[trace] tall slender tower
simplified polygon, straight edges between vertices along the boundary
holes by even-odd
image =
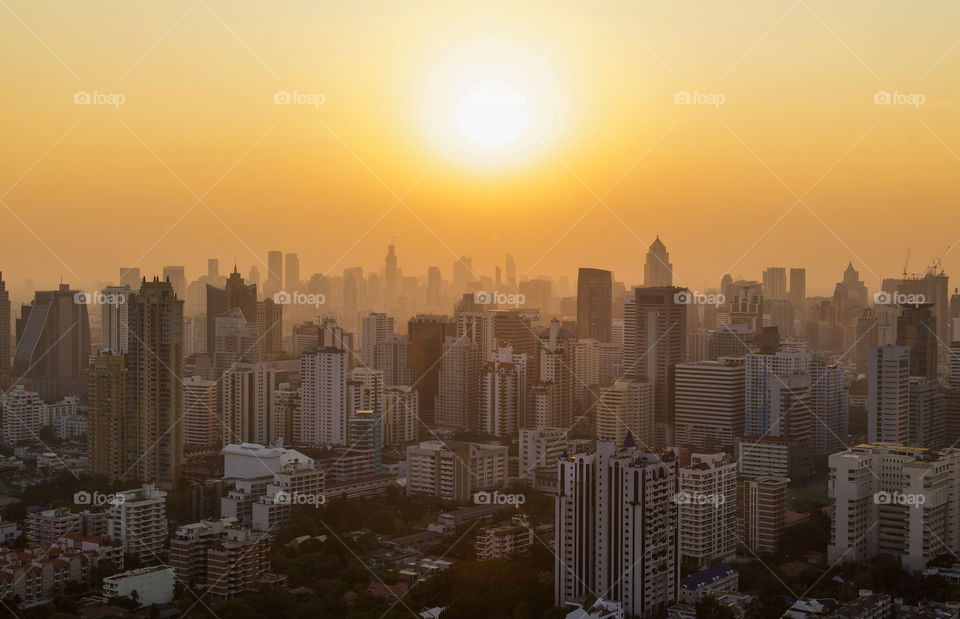
[[[579,339],[595,339],[601,342],[610,342],[612,337],[612,272],[604,270],[591,268],[580,268],[578,273],[577,294],[577,335]]]
[[[285,259],[285,263],[286,275],[285,280],[286,290],[289,292],[297,291],[300,286],[300,263],[298,255],[294,253],[287,253]]]
[[[10,344],[11,332],[11,324],[10,320],[11,310],[9,294],[2,276],[2,272],[0,272],[0,371],[9,369],[11,364],[11,348]]]
[[[96,357],[88,372],[88,451],[89,469],[92,474],[104,476],[113,481],[127,476],[127,458],[124,451],[127,442],[125,433],[127,429],[127,373],[125,356],[118,354],[100,353]]]
[[[667,249],[658,236],[651,245],[647,254],[644,269],[644,285],[651,287],[673,286],[673,278],[672,267]]]
[[[152,282],[143,281],[139,292],[131,296],[129,312],[129,352],[127,356],[128,408],[126,435],[126,459],[125,468],[133,471],[138,479],[168,488],[173,486],[179,478],[183,454],[183,301],[176,298],[171,282],[161,282],[156,276]]]

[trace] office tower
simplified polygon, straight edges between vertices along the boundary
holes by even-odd
[[[888,293],[888,298],[894,298],[894,295],[922,295],[922,302],[932,304],[932,312],[936,320],[936,326],[937,339],[946,354],[945,350],[953,340],[948,279],[946,274],[934,267],[929,267],[923,276],[910,276],[905,279],[883,279],[882,284],[882,290]]]
[[[541,470],[547,475],[556,474],[557,461],[568,449],[571,443],[568,439],[568,430],[564,428],[548,427],[541,428],[524,428],[519,431],[519,477],[530,485],[534,485],[537,471]]]
[[[391,335],[376,344],[375,349],[374,369],[384,372],[384,382],[385,386],[410,385],[414,383],[410,340],[408,335]]]
[[[787,501],[786,492],[790,479],[782,477],[764,476],[743,481],[742,486],[741,534],[740,539],[747,552],[753,556],[777,552],[780,546],[785,526]]]
[[[0,272],[0,372],[11,368],[11,309],[9,293],[2,276],[2,272]]]
[[[387,387],[384,391],[384,441],[386,445],[394,446],[415,441],[417,437],[419,422],[419,405],[418,392],[411,386],[396,385]]]
[[[262,359],[282,353],[283,325],[282,317],[283,311],[283,305],[276,303],[269,297],[256,304],[256,320],[258,353]]]
[[[516,266],[515,261],[512,255],[507,254],[505,260],[506,283],[512,291],[516,285],[517,280],[516,277]]]
[[[953,341],[949,349],[948,364],[948,370],[947,385],[952,389],[960,389],[960,341]]]
[[[281,383],[273,390],[273,399],[270,406],[271,419],[270,424],[270,444],[288,445],[298,440],[295,430],[295,419],[299,417],[300,399],[300,392],[298,387],[289,383]]]
[[[597,436],[599,440],[611,441],[622,445],[628,434],[632,434],[633,439],[643,447],[654,445],[654,401],[655,389],[653,383],[634,378],[622,378],[617,380],[610,386],[601,388],[599,392],[596,416]]]
[[[191,376],[184,381],[184,416],[183,421],[185,446],[220,446],[224,444],[221,422],[218,418],[218,381],[206,380],[199,376]],[[233,403],[225,401],[225,406]]]
[[[251,443],[264,445],[269,444],[271,433],[271,406],[276,380],[276,371],[265,364],[257,363],[238,363],[224,373],[221,379],[222,433],[222,444]]]
[[[838,364],[830,364],[818,357],[813,357],[810,367],[810,397],[814,414],[813,432],[814,436],[813,451],[816,456],[825,456],[837,451],[846,445],[849,428],[849,394],[845,386],[845,377],[843,367]]]
[[[85,376],[91,350],[90,334],[87,307],[83,293],[69,289],[69,285],[61,284],[57,291],[36,291],[32,305],[22,307],[22,318],[18,322],[18,339],[13,361],[13,371],[25,379],[28,386],[37,391],[44,401],[60,400],[67,394],[83,393],[86,389]]]
[[[860,313],[857,319],[856,329],[855,352],[855,360],[856,372],[859,374],[866,374],[869,367],[869,351],[872,346],[878,345],[878,321],[873,309],[869,308],[864,308]]]
[[[857,317],[861,309],[867,307],[867,290],[865,285],[860,279],[858,271],[853,268],[851,261],[844,272],[842,281],[836,284],[834,295],[835,318],[837,324],[848,324]]]
[[[751,436],[789,436],[789,430],[783,423],[786,419],[793,401],[788,398],[797,389],[809,391],[809,369],[811,357],[810,352],[781,350],[774,353],[750,353],[745,356],[745,403],[744,434]],[[791,376],[803,376],[806,380],[806,386],[796,384],[791,380]],[[789,400],[783,402],[781,395]]]
[[[867,440],[871,443],[907,444],[909,439],[909,394],[910,350],[907,346],[871,346],[868,376],[867,412],[868,432]]]
[[[763,270],[762,292],[764,299],[787,299],[787,276],[786,269],[782,267],[770,267]]]
[[[108,286],[102,290],[100,307],[101,313],[101,336],[100,351],[108,351],[119,354],[126,354],[128,347],[128,313],[130,296],[133,292],[128,286]]]
[[[649,287],[669,287],[673,286],[673,278],[672,265],[669,260],[669,254],[665,246],[657,235],[655,240],[649,248],[644,267],[644,286]]]
[[[508,446],[452,441],[442,441],[432,440],[409,446],[406,450],[407,483],[406,488],[408,495],[428,495],[447,500],[464,502],[471,500],[475,492],[487,492],[505,488],[507,483]]]
[[[779,333],[782,338],[788,338],[793,335],[794,325],[794,312],[791,302],[787,299],[768,299],[764,298],[763,307],[765,314],[765,323],[772,327],[776,327]]]
[[[440,362],[446,337],[455,335],[456,326],[449,317],[434,315],[417,315],[408,321],[408,331],[414,386],[418,390],[421,420],[428,425],[435,425],[435,408],[439,387]]]
[[[126,360],[123,355],[102,352],[95,357],[88,374],[88,398],[87,427],[89,472],[95,475],[101,475],[112,481],[126,478],[128,458],[124,450],[130,443],[126,434],[128,429],[127,418],[128,412],[127,398],[128,388]]]
[[[257,311],[257,289],[255,284],[247,285],[234,267],[234,271],[230,274],[223,289],[206,283],[207,353],[212,355],[216,349],[216,319],[234,308],[240,309],[246,321],[256,323]]]
[[[745,390],[745,364],[742,358],[725,358],[720,361],[707,361],[677,365],[675,383],[676,400],[675,407],[676,438],[678,445],[698,448],[732,448],[736,437],[742,436],[744,432]]]
[[[737,463],[724,452],[704,454],[694,453],[689,466],[679,468],[679,493],[677,497],[679,508],[680,553],[683,561],[693,563],[697,569],[710,566],[719,561],[730,561],[735,557],[737,540],[736,502],[737,496]]]
[[[388,247],[387,257],[385,257],[384,274],[384,281],[386,297],[389,302],[393,302],[399,291],[399,287],[401,274],[398,264],[395,245],[391,243]]]
[[[527,369],[528,358],[526,354],[514,352],[511,346],[507,345],[498,350],[491,361],[485,364],[481,380],[481,403],[483,418],[483,431],[494,436],[510,438],[515,436],[526,415]]]
[[[802,321],[804,319],[805,299],[805,279],[806,273],[804,268],[790,268],[789,297],[793,307],[795,317]]]
[[[472,267],[472,259],[462,255],[458,260],[454,261],[453,266],[453,278],[452,283],[454,295],[458,295],[466,290],[469,282],[473,280],[474,274]]]
[[[730,292],[726,299],[729,305],[727,323],[745,325],[758,334],[763,326],[763,305],[764,301],[761,286],[755,282],[738,281],[730,286]]]
[[[550,308],[552,297],[552,283],[549,279],[539,278],[525,280],[519,283],[518,289],[520,294],[524,299],[522,306],[526,309],[533,310],[539,310],[540,317],[546,317],[550,315]]]
[[[297,357],[310,350],[322,346],[324,328],[312,322],[308,322],[294,325],[292,329],[291,340],[291,348],[290,352]]]
[[[143,282],[139,291],[130,297],[129,320],[129,351],[126,356],[128,387],[127,444],[125,465],[138,480],[156,483],[164,487],[170,487],[178,481],[183,460],[183,352],[182,347],[183,301],[175,298],[171,283],[155,280]]]
[[[219,272],[219,260],[215,258],[209,258],[208,261],[208,271],[207,276],[209,280],[214,281],[218,281],[220,277]]]
[[[427,280],[426,301],[428,308],[435,309],[441,306],[443,293],[442,290],[443,285],[441,272],[438,267],[432,266],[428,267]]]
[[[162,279],[165,281],[170,281],[174,288],[174,292],[178,299],[186,299],[186,287],[185,266],[164,266],[162,270]]]
[[[832,565],[841,561],[865,563],[880,553],[899,557],[901,568],[914,573],[922,571],[933,558],[960,551],[960,532],[955,525],[960,519],[960,508],[955,498],[960,490],[960,452],[954,449],[942,450],[922,449],[892,445],[860,445],[832,455],[829,460],[830,473],[828,490],[833,502],[834,524],[826,558]]]
[[[707,359],[716,361],[726,357],[737,358],[743,358],[756,347],[756,333],[749,326],[733,323],[735,324],[720,324],[714,331],[710,332],[707,344]]]
[[[361,305],[364,299],[365,283],[362,267],[352,267],[343,269],[343,299],[342,308],[343,326],[352,327],[356,326]]]
[[[0,412],[2,412],[2,428],[3,442],[8,445],[15,445],[21,441],[34,441],[39,439],[38,434],[41,425],[41,416],[43,401],[36,392],[26,390],[22,384],[17,384],[13,389],[0,396]]]
[[[540,382],[552,385],[554,396],[552,402],[554,410],[550,415],[547,425],[555,427],[569,427],[573,421],[575,389],[578,378],[574,370],[576,359],[576,339],[570,331],[560,327],[559,321],[553,319],[548,328],[541,331],[539,338],[540,346]]]
[[[945,395],[938,382],[921,377],[912,376],[909,381],[908,410],[908,440],[906,444],[919,447],[938,448],[950,446],[945,440],[946,432],[946,402]]]
[[[298,255],[294,253],[287,253],[285,259],[285,285],[288,292],[298,291],[300,288],[300,264]]]
[[[555,605],[561,606],[595,592],[603,592],[603,598],[622,603],[624,612],[632,616],[647,618],[657,616],[676,600],[679,590],[680,558],[677,503],[673,500],[679,488],[676,458],[641,452],[628,445],[619,450],[612,442],[597,442],[595,453],[581,453],[560,460],[555,527]]]
[[[234,308],[215,318],[215,345],[213,355],[213,363],[218,375],[228,371],[239,363],[251,364],[259,362],[258,345],[258,335],[256,323],[247,322],[246,318],[239,308]]]
[[[591,405],[599,386],[609,384],[616,378],[622,375],[623,367],[623,360],[622,347],[619,343],[601,343],[594,339],[577,339],[575,345],[574,366],[574,399],[584,410]]]
[[[366,316],[362,319],[361,344],[362,354],[362,358],[364,365],[371,368],[375,368],[376,350],[376,345],[395,333],[395,325],[394,318],[384,313],[373,313]]]
[[[267,263],[266,285],[275,288],[274,292],[282,287],[283,277],[283,252],[278,250],[272,250],[268,252]]]
[[[910,350],[910,375],[923,377],[934,382],[937,378],[937,351],[936,318],[932,312],[933,304],[921,304],[916,306],[906,305],[901,306],[899,315],[897,319],[896,342],[898,346],[907,346]]]
[[[673,382],[674,365],[685,362],[687,327],[687,304],[675,302],[676,296],[687,289],[674,287],[634,288],[633,302],[629,309],[625,305],[625,337],[624,350],[624,375],[642,378],[655,385],[655,422],[656,440],[665,444],[671,442],[674,421]]]
[[[124,555],[134,555],[141,565],[154,565],[161,562],[160,556],[166,544],[168,537],[165,503],[166,492],[160,490],[153,484],[144,484],[141,488],[117,492],[117,500],[109,507],[108,534],[112,541],[122,543]]]
[[[438,381],[438,393],[436,407],[436,424],[444,427],[479,429],[481,425],[478,412],[480,373],[483,366],[479,346],[464,337],[448,336],[445,341]]]
[[[139,267],[131,267],[127,268],[121,268],[119,272],[119,286],[127,286],[133,289],[137,289],[141,283],[141,273]]]
[[[492,354],[497,350],[497,339],[495,333],[495,313],[486,311],[457,311],[455,317],[458,338],[476,345],[480,355],[481,362],[489,361]],[[472,295],[465,295],[465,300],[472,297]]]
[[[347,353],[343,349],[328,347],[306,351],[302,354],[300,364],[301,398],[299,419],[295,422],[301,441],[311,445],[321,445],[325,444],[346,445],[347,437]]]
[[[383,372],[365,367],[359,367],[352,370],[348,384],[348,413],[358,410],[371,410],[379,414],[383,412],[383,397],[384,389]]]
[[[348,441],[351,457],[362,456],[365,460],[369,460],[369,466],[361,471],[357,471],[358,476],[382,474],[383,422],[383,416],[381,412],[372,410],[356,410],[351,413],[348,422]]]
[[[585,339],[592,338],[602,342],[612,342],[612,272],[604,270],[591,268],[580,268],[578,273],[577,296],[577,335],[579,339]]]
[[[260,284],[260,273],[258,268],[256,265],[252,265],[248,274],[247,280],[252,284]]]

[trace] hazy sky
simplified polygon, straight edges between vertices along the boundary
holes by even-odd
[[[698,288],[717,284],[724,272],[758,279],[763,266],[807,266],[810,293],[830,290],[851,259],[870,288],[902,270],[906,249],[912,247],[911,270],[919,271],[960,238],[960,79],[960,5],[954,2],[754,1],[732,3],[611,0],[477,2],[431,1],[254,2],[237,0],[95,1],[2,0],[0,8],[3,95],[0,99],[0,269],[15,288],[28,276],[41,285],[115,278],[119,266],[139,266],[149,275],[165,264],[185,264],[191,280],[203,271],[207,257],[220,257],[223,271],[235,257],[244,273],[272,248],[300,253],[303,276],[351,267],[380,268],[388,238],[396,235],[401,267],[413,275],[436,263],[448,278],[454,257],[472,255],[477,272],[489,273],[511,251],[522,274],[573,274],[578,266],[610,267],[621,280],[639,282],[646,246],[659,231],[671,253],[679,283]],[[960,248],[943,259],[948,274],[960,274]],[[275,104],[277,92],[291,93],[292,104]],[[891,104],[874,103],[880,91],[890,93]],[[86,92],[93,103],[75,104],[75,94]]]

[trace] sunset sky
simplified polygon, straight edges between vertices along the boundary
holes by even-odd
[[[395,236],[402,269],[411,276],[437,264],[449,279],[452,260],[470,255],[478,272],[488,274],[512,252],[519,273],[573,276],[580,265],[613,269],[618,280],[639,284],[647,245],[659,233],[671,253],[679,285],[716,286],[724,272],[758,280],[764,266],[807,266],[809,294],[828,293],[851,259],[870,289],[901,271],[907,249],[912,248],[910,270],[919,271],[960,238],[960,4],[928,1],[918,11],[901,2],[753,1],[733,3],[612,0],[473,2],[398,0],[317,2],[216,0],[100,1],[0,0],[3,95],[0,99],[0,271],[15,290],[29,277],[40,287],[116,278],[119,267],[139,266],[150,276],[166,264],[185,264],[190,280],[204,271],[207,257],[219,257],[224,271],[236,259],[244,274],[273,248],[300,254],[304,279],[314,272],[339,274],[345,266],[380,269],[388,238]],[[122,95],[123,105],[74,103],[77,92]],[[949,275],[960,276],[960,249],[952,249],[942,263]],[[274,103],[278,91],[301,97],[288,105]],[[700,102],[676,104],[677,93],[688,93]],[[877,105],[880,90],[901,101]]]

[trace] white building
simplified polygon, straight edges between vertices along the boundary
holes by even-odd
[[[307,350],[301,357],[301,394],[300,413],[294,425],[300,430],[296,433],[304,443],[317,445],[324,444],[345,445],[347,438],[347,379],[348,353],[342,349],[330,347]]]
[[[596,408],[597,438],[622,444],[628,432],[632,433],[635,441],[642,445],[654,445],[655,418],[654,413],[654,403],[655,387],[654,383],[635,378],[622,378],[616,380],[613,385],[600,389],[599,400]]]
[[[222,431],[222,444],[247,442],[261,444],[268,444],[271,433],[270,423],[271,419],[270,408],[276,381],[276,371],[265,363],[241,364],[235,365],[221,377]]]
[[[797,375],[808,376],[811,357],[811,353],[800,350],[780,350],[773,354],[761,353],[750,353],[746,355],[745,370],[745,401],[744,434],[760,436],[770,433],[779,437],[781,430],[775,425],[777,396],[773,389],[784,381],[785,377]]]
[[[712,454],[692,454],[690,466],[679,470],[680,490],[677,500],[679,504],[681,557],[696,562],[697,567],[706,567],[717,561],[727,561],[735,558],[737,538],[736,527],[737,463],[721,452]]]
[[[482,375],[481,392],[481,401],[484,431],[494,436],[503,437],[513,437],[525,418],[527,385],[526,380],[528,359],[526,353],[514,353],[512,347],[508,345],[498,349],[493,358],[485,367]]]
[[[445,338],[438,377],[438,393],[436,401],[436,425],[455,428],[464,428],[477,425],[477,417],[478,389],[480,381],[480,369],[482,365],[482,353],[479,346],[464,336],[449,336]]]
[[[131,597],[135,590],[139,603],[139,608],[160,604],[168,604],[173,601],[175,590],[175,578],[173,568],[166,566],[153,566],[119,573],[103,578],[103,586],[104,596],[108,599],[116,597]]]
[[[867,405],[868,443],[879,443],[906,444],[909,440],[909,391],[910,349],[906,346],[886,345],[870,347]]]
[[[936,450],[885,444],[857,446],[830,456],[829,494],[834,499],[834,524],[831,542],[828,547],[828,560],[831,564],[839,561],[866,562],[880,553],[899,556],[902,568],[917,573],[926,568],[928,562],[939,555],[960,553],[960,529],[956,525],[960,518],[960,452],[954,449]]]
[[[22,384],[17,384],[13,389],[0,396],[0,404],[2,404],[2,419],[3,443],[14,445],[21,441],[39,441],[38,433],[41,426],[42,409],[44,405],[38,393],[26,390]]]
[[[184,388],[184,444],[197,446],[222,444],[222,432],[220,424],[217,420],[217,382],[204,379],[200,376],[193,376],[183,380]]]
[[[743,435],[745,400],[745,367],[743,358],[724,358],[718,361],[702,361],[694,363],[677,364],[675,371],[675,414],[677,444],[698,448],[712,447],[732,447],[736,437]]]
[[[303,466],[310,468],[315,468],[315,461],[311,458],[296,450],[248,443],[226,445],[221,452],[224,456],[224,478],[251,479],[274,474],[281,471],[287,465],[292,462],[296,462]]]
[[[604,597],[622,603],[626,613],[645,618],[657,616],[678,599],[680,562],[678,506],[675,499],[679,486],[676,458],[639,451],[629,445],[619,449],[612,442],[598,441],[595,453],[578,454],[560,462],[560,489],[556,504],[556,534],[555,605],[563,606],[595,591],[604,592]]]
[[[110,506],[108,521],[108,534],[111,539],[122,544],[124,554],[135,554],[143,565],[152,565],[161,562],[160,555],[167,541],[168,536],[165,503],[166,492],[159,490],[152,484],[144,484],[141,488],[116,493],[115,502]]]
[[[556,468],[557,461],[564,452],[568,450],[569,442],[567,436],[569,431],[564,428],[546,428],[535,429],[525,428],[519,431],[519,478],[531,483],[536,469],[548,467]]]
[[[407,469],[406,491],[408,495],[424,494],[444,499],[466,502],[472,500],[474,492],[495,490],[506,487],[508,446],[449,441],[425,441],[417,445],[409,446],[406,451]]]
[[[364,366],[373,369],[376,364],[376,345],[395,334],[395,322],[393,317],[383,313],[373,313],[363,317],[361,329],[361,337],[362,359]]]
[[[411,386],[393,386],[384,390],[384,445],[398,445],[415,441],[417,437],[419,422],[419,392]]]

